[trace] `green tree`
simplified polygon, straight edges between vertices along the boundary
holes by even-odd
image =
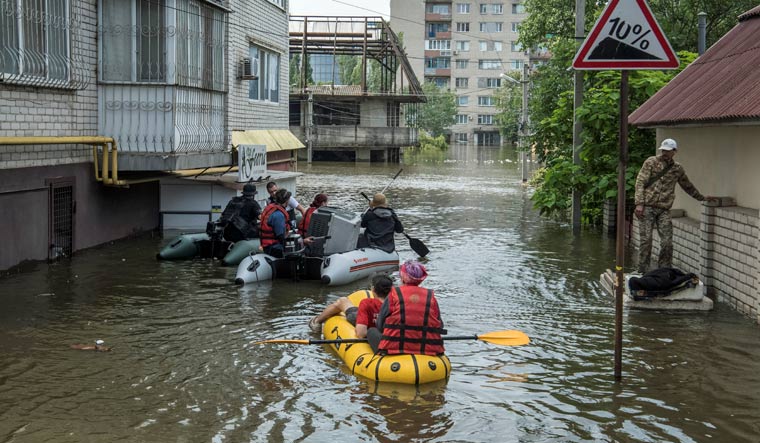
[[[340,76],[340,80],[343,85],[358,85],[361,81],[360,75],[357,78],[357,74],[361,72],[360,68],[357,72],[355,72],[357,65],[361,66],[359,57],[351,55],[338,55],[337,57],[338,71]]]
[[[301,81],[301,54],[297,53],[293,53],[290,57],[289,68],[289,80],[290,86],[296,88],[300,87]],[[309,56],[306,59],[306,69],[307,75],[306,82],[306,86],[314,84],[313,75],[313,70],[310,63]]]
[[[615,71],[589,72],[584,75],[584,105],[577,114],[583,125],[580,166],[572,163],[573,73],[568,71],[576,52],[574,7],[576,0],[524,0],[528,16],[521,24],[519,41],[526,48],[544,47],[548,49],[552,57],[547,63],[534,70],[531,75],[530,118],[531,146],[544,166],[531,181],[537,188],[532,198],[541,213],[566,216],[572,189],[583,191],[582,206],[584,222],[593,222],[599,217],[602,201],[617,195],[617,170],[619,73]],[[650,0],[649,4],[673,47],[678,51],[696,49],[696,21],[699,10],[707,13],[708,47],[736,24],[736,16],[756,5],[756,0],[727,2],[723,0]],[[633,71],[630,76],[630,110],[633,111],[676,75],[678,71]],[[628,191],[632,190],[635,176],[643,160],[653,152],[655,133],[651,130],[629,128],[629,167],[626,173]],[[590,30],[607,2],[586,2],[585,30]],[[694,60],[695,54],[688,52],[679,52],[682,69]],[[515,117],[506,113],[501,123],[504,131],[509,132],[509,124],[514,124]]]
[[[407,109],[406,116],[407,125],[413,127],[421,129],[429,133],[433,137],[445,134],[453,123],[457,111],[456,96],[453,92],[438,87],[433,83],[428,83],[423,84],[423,92],[427,100],[425,103],[418,104],[416,107],[411,106]]]
[[[516,82],[503,79],[501,83],[501,87],[495,92],[497,112],[496,118],[503,140],[507,140],[514,144],[518,141],[520,128],[522,117],[522,89],[519,83],[520,73],[515,70],[506,74]]]

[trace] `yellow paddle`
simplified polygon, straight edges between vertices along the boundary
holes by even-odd
[[[495,331],[480,335],[452,336],[443,336],[442,340],[478,340],[493,344],[504,346],[519,346],[529,344],[530,340],[526,333],[516,330],[504,330],[500,331]],[[305,345],[328,344],[359,343],[368,341],[366,338],[354,338],[350,339],[320,340],[309,339],[307,340],[289,339],[281,339],[257,341],[251,344],[266,344],[271,343],[294,344]]]

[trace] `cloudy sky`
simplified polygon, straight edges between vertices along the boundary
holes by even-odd
[[[293,15],[352,15],[356,16],[381,15],[387,19],[389,15],[390,4],[390,0],[290,0],[290,13]]]

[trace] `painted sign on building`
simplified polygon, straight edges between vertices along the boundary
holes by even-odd
[[[266,149],[266,145],[244,145],[242,144],[237,147],[238,151],[239,169],[238,173],[240,182],[257,181],[266,175],[267,164]]]

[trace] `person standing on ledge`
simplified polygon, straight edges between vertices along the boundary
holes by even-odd
[[[652,246],[652,232],[656,228],[660,238],[660,251],[658,261],[658,267],[672,267],[672,256],[673,252],[672,237],[673,232],[670,212],[675,196],[675,187],[678,183],[684,191],[692,197],[699,201],[716,201],[715,197],[703,196],[689,180],[683,167],[673,159],[678,149],[676,141],[672,139],[664,139],[659,148],[661,154],[649,157],[643,164],[637,176],[635,187],[635,213],[639,221],[639,251],[638,270],[642,275],[649,270]]]

